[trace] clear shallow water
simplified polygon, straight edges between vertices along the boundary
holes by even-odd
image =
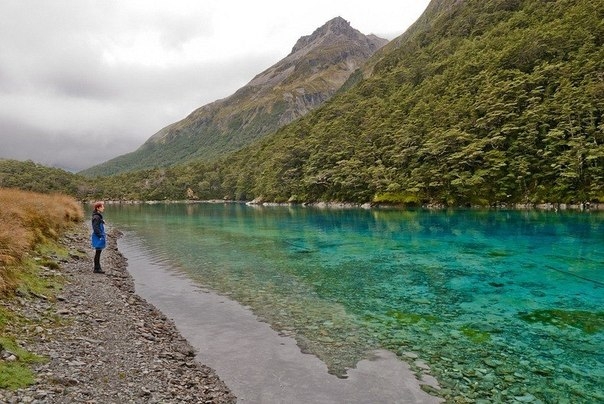
[[[111,206],[106,215],[111,223],[137,237],[152,256],[187,272],[190,277],[248,306],[277,329],[296,338],[302,349],[318,355],[340,377],[372,348],[391,349],[421,372],[426,362],[444,387],[461,396],[505,402],[604,402],[604,213],[497,211],[396,211],[351,209],[325,210],[296,207],[252,207],[235,204]]]

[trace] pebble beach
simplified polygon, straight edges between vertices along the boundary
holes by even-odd
[[[116,244],[117,232],[109,235],[109,247],[103,252],[102,261],[105,274],[92,274],[93,251],[89,246],[87,225],[83,224],[73,232],[63,237],[61,243],[69,252],[69,258],[52,257],[59,262],[58,268],[42,268],[44,276],[63,278],[65,284],[56,296],[20,296],[8,303],[32,320],[30,324],[18,325],[24,329],[12,331],[23,338],[19,342],[26,350],[44,358],[40,363],[33,365],[36,381],[31,387],[15,390],[0,390],[0,402],[7,403],[235,403],[236,398],[215,372],[195,359],[196,352],[177,330],[173,322],[152,305],[135,293],[133,280],[127,271],[127,261],[118,250]],[[11,352],[4,351],[0,353],[9,361]]]

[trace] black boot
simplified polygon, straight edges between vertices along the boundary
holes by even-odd
[[[101,269],[100,262],[101,249],[97,249],[95,253],[94,262],[94,268],[93,272],[96,273],[106,273]]]

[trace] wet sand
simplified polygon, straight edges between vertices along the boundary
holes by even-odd
[[[391,351],[374,351],[370,358],[360,361],[354,369],[349,369],[347,379],[341,379],[328,373],[326,365],[313,355],[302,353],[293,338],[280,335],[266,323],[261,321],[249,309],[230,299],[194,284],[190,279],[170,268],[153,262],[126,235],[118,241],[119,250],[128,260],[128,271],[134,279],[136,293],[151,303],[173,320],[178,330],[197,351],[197,360],[214,369],[219,377],[224,381],[241,403],[438,403],[443,401],[422,391],[419,382],[406,363],[398,359]],[[421,383],[436,386],[436,381],[431,377]]]

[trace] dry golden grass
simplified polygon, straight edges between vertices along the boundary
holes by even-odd
[[[12,189],[0,189],[0,295],[7,293],[15,286],[15,267],[36,245],[49,240],[56,240],[62,231],[74,223],[83,220],[83,208],[76,200],[68,196],[57,194],[48,195]]]

